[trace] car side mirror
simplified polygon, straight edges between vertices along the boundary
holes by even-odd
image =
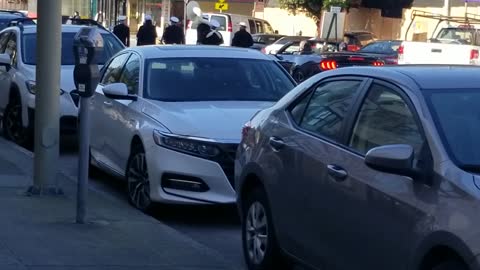
[[[409,145],[399,144],[393,145],[387,145],[374,148],[367,152],[365,159],[365,162],[367,166],[375,170],[387,173],[395,174],[414,178],[419,175],[416,169],[415,169],[413,164],[414,158],[414,151],[413,147]]]
[[[7,70],[5,71],[9,71],[11,67],[11,59],[9,54],[0,54],[0,67],[3,67]]]
[[[139,98],[135,95],[129,95],[128,92],[128,88],[126,84],[122,83],[113,83],[107,85],[103,88],[103,92],[105,96],[111,99],[122,100],[130,100],[135,101]]]

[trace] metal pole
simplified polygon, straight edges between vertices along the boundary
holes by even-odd
[[[36,70],[36,84],[38,88],[35,104],[35,145],[34,168],[34,189],[41,193],[46,190],[57,192],[60,190],[56,186],[56,182],[59,153],[59,109],[61,50],[61,5],[62,1],[54,0],[42,0],[42,4],[37,6],[38,10],[37,43],[37,56],[38,62]],[[54,185],[56,189],[51,189]]]
[[[451,5],[450,0],[444,0],[444,7],[446,16],[450,16],[451,14]]]
[[[86,205],[88,193],[88,185],[89,155],[89,129],[90,121],[89,106],[90,98],[81,97],[80,104],[79,121],[80,123],[78,133],[79,131],[79,158],[78,169],[79,171],[77,185],[77,213],[76,222],[81,224],[85,223],[87,212],[87,205]]]

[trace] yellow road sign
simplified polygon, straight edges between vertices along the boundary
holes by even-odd
[[[221,2],[217,2],[216,4],[215,2],[215,9],[218,10],[224,11],[228,10],[228,3]]]

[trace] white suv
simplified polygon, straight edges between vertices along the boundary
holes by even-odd
[[[34,123],[35,101],[36,85],[35,80],[37,33],[37,25],[25,25],[9,27],[0,32],[0,116],[2,120],[3,132],[5,137],[23,146],[31,146]],[[73,45],[74,35],[83,27],[80,25],[62,25],[62,47],[61,86],[59,90],[60,100],[60,123],[61,133],[76,132],[79,100],[78,92],[75,88],[73,77],[74,62]],[[103,55],[99,57],[98,62],[101,66],[112,56],[124,48],[123,44],[111,33],[102,28],[101,31],[105,44]]]

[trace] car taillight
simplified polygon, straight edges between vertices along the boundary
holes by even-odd
[[[321,69],[324,71],[336,69],[338,66],[336,61],[334,60],[323,60],[320,64]]]
[[[373,62],[373,66],[383,66],[386,64],[382,61],[376,60],[378,61]]]
[[[231,21],[229,21],[227,30],[228,32],[232,32],[233,30],[233,26]]]
[[[479,57],[479,51],[475,49],[472,49],[470,53],[470,60],[478,59]]]
[[[398,51],[398,55],[403,55],[404,53],[404,45],[403,44],[398,48],[397,53]]]
[[[191,29],[192,25],[192,21],[190,20],[188,20],[187,23],[187,28],[190,29]]]
[[[385,60],[387,63],[385,64],[391,64],[395,65],[398,64],[398,58],[396,57],[389,57],[385,58]]]
[[[347,48],[348,51],[352,51],[353,52],[357,51],[361,49],[361,47],[357,45],[348,45]]]
[[[262,53],[266,54],[266,50],[267,49],[263,48],[261,50]]]

